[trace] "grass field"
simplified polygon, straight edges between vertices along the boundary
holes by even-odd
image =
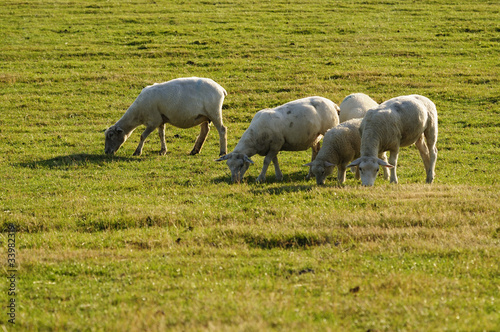
[[[2,284],[0,326],[6,331],[126,331],[156,330],[259,331],[272,330],[365,331],[500,331],[500,115],[500,5],[494,1],[480,0],[467,3],[440,0],[408,1],[195,1],[134,0],[126,1],[4,1],[0,7],[0,205]],[[150,135],[141,157],[133,157],[142,127],[137,130],[114,157],[104,155],[104,130],[117,121],[146,85],[186,76],[211,77],[228,91],[223,110],[230,152],[257,110],[307,96],[320,95],[339,103],[350,93],[363,91],[379,102],[400,95],[419,93],[436,102],[439,116],[438,158],[435,183],[426,186],[423,166],[415,146],[401,149],[398,167],[399,185],[392,185],[379,178],[374,187],[364,189],[349,171],[345,186],[338,186],[333,176],[323,187],[305,179],[310,152],[282,152],[279,157],[284,179],[277,183],[271,166],[265,184],[255,184],[264,158],[256,156],[242,184],[232,185],[227,165],[215,162],[219,151],[217,130],[212,129],[200,155],[188,156],[199,130],[167,127],[167,156],[159,156],[160,143],[156,133]]]

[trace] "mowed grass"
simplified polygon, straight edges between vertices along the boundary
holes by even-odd
[[[0,7],[0,148],[2,268],[7,281],[7,230],[10,223],[16,225],[16,326],[2,313],[0,323],[5,330],[45,331],[172,330],[254,331],[271,330],[394,331],[495,331],[500,329],[500,233],[499,134],[500,6],[494,2],[404,1],[134,1],[4,1]],[[279,157],[284,179],[277,183],[271,166],[265,184],[255,184],[263,159],[257,155],[242,184],[231,185],[227,165],[215,162],[219,151],[217,130],[212,130],[200,155],[187,156],[200,129],[167,128],[167,156],[158,156],[160,145],[156,132],[146,141],[142,157],[132,157],[143,128],[139,128],[113,157],[104,155],[104,130],[118,120],[145,85],[186,76],[211,77],[228,91],[223,111],[231,151],[257,110],[307,96],[320,95],[339,103],[351,92],[365,92],[380,102],[396,96],[417,93],[433,99],[439,112],[438,158],[435,183],[426,186],[423,166],[415,147],[402,148],[398,165],[399,185],[392,185],[379,178],[373,188],[363,188],[350,172],[345,186],[338,186],[333,176],[321,187],[305,179],[310,152],[282,152]],[[6,281],[0,292],[2,307],[11,299]]]

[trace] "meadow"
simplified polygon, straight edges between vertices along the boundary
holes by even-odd
[[[185,0],[71,1],[4,0],[0,8],[0,199],[1,329],[9,331],[306,331],[500,331],[500,105],[500,4],[489,0],[464,2],[439,0],[407,1],[386,0],[309,1]],[[439,116],[438,157],[435,182],[426,186],[423,165],[415,146],[401,149],[398,165],[399,185],[389,184],[380,177],[372,188],[364,188],[351,172],[342,187],[332,175],[324,187],[305,179],[311,151],[281,153],[279,157],[284,179],[278,183],[270,166],[265,184],[255,183],[264,159],[257,155],[242,184],[231,184],[228,166],[215,162],[219,151],[217,130],[212,129],[200,155],[188,156],[199,129],[166,128],[168,154],[160,157],[158,134],[151,134],[140,157],[132,156],[143,128],[138,128],[115,156],[104,155],[104,130],[116,122],[146,85],[187,76],[211,77],[228,91],[223,108],[224,123],[228,128],[228,151],[232,150],[256,111],[307,96],[320,95],[339,104],[347,94],[363,91],[379,102],[404,94],[422,94],[435,102]],[[15,238],[15,265],[8,265],[10,238]],[[13,325],[7,306],[13,299],[16,305]],[[15,294],[10,293],[12,272],[15,276]]]

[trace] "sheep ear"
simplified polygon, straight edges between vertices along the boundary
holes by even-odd
[[[394,168],[394,166],[390,164],[379,158],[378,157],[377,161],[379,165],[389,168]]]
[[[244,158],[245,162],[247,162],[251,164],[255,164],[254,163],[245,153]]]
[[[358,166],[361,162],[361,158],[359,158],[355,160],[345,167],[351,167]]]
[[[308,163],[301,166],[305,166],[312,167],[313,166],[313,162]]]
[[[226,160],[230,158],[230,154],[227,154],[215,160],[216,161],[218,162]]]
[[[335,164],[325,161],[325,166],[330,167],[331,167],[335,166]]]
[[[122,128],[118,127],[115,128],[115,129],[117,133],[122,133],[124,130]]]

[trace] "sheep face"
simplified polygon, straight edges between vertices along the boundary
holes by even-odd
[[[363,186],[373,186],[379,171],[380,166],[377,161],[378,158],[369,158],[369,160],[366,160],[360,163],[358,167],[359,169],[361,180]]]
[[[124,130],[119,127],[112,126],[105,131],[105,153],[108,154],[114,154],[121,146],[126,140],[127,139],[127,135],[125,134]]]
[[[216,161],[220,161],[227,160],[227,165],[231,172],[231,180],[233,183],[237,182],[238,184],[242,180],[245,173],[253,162],[246,154],[240,153],[231,153],[216,160]]]
[[[365,156],[357,159],[347,166],[348,167],[358,166],[358,169],[360,173],[361,181],[363,186],[373,186],[379,171],[380,166],[391,168],[395,167],[382,160],[376,157],[369,157]]]
[[[326,178],[333,173],[333,170],[335,165],[331,163],[324,161],[323,161],[316,160],[312,162],[305,165],[303,166],[310,166],[311,168],[311,173],[315,176],[317,185],[324,185],[325,183]]]

